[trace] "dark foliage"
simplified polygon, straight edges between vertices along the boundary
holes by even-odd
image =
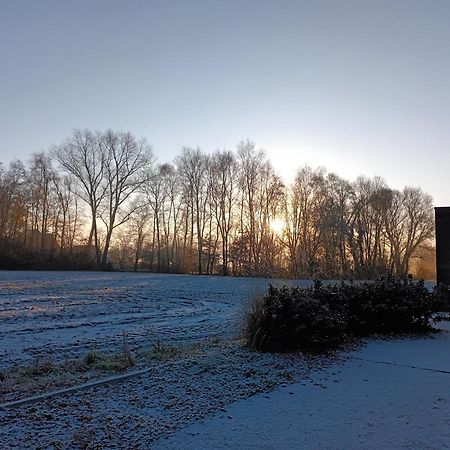
[[[350,336],[362,336],[378,333],[382,334],[423,332],[430,329],[433,316],[439,309],[440,304],[437,292],[429,292],[422,281],[414,281],[410,278],[401,278],[387,275],[373,282],[345,283],[324,286],[319,281],[311,288],[285,287],[278,288],[270,286],[267,295],[254,300],[247,313],[244,335],[248,346],[263,351],[320,350],[337,346]]]
[[[100,270],[112,270],[112,266],[109,262],[104,266],[98,266],[90,255],[86,252],[74,252],[71,254],[63,254],[47,252],[45,253],[34,252],[26,249],[21,245],[16,244],[8,246],[0,241],[0,270]]]
[[[342,293],[342,299],[348,306],[348,330],[355,335],[367,335],[375,333],[392,333],[419,332],[429,330],[432,317],[437,310],[437,301],[435,293],[428,290],[424,285],[424,281],[414,281],[410,278],[403,278],[387,275],[372,282],[367,282],[356,285],[343,285],[339,288]]]
[[[438,303],[439,311],[444,312],[450,312],[450,286],[445,284],[440,283],[438,287],[436,287],[435,292],[436,298]],[[447,314],[447,319],[449,318]]]
[[[340,341],[345,333],[346,325],[345,315],[341,310],[340,306],[328,292],[322,291],[320,287],[308,289],[283,287],[277,288],[270,286],[268,294],[264,297],[258,299],[252,304],[247,316],[246,331],[247,343],[254,348],[266,351],[287,351],[299,348],[305,348],[309,349],[336,344]]]

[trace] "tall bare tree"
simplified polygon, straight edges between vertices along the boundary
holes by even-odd
[[[205,228],[205,207],[207,198],[206,191],[206,168],[207,170],[206,158],[199,148],[193,149],[185,146],[176,161],[178,171],[184,182],[186,187],[185,193],[187,202],[191,212],[191,248],[194,235],[194,226],[197,242],[197,270],[199,274],[203,274],[203,266],[202,262],[203,256],[203,240]]]
[[[212,204],[215,219],[220,235],[222,250],[222,275],[228,275],[229,271],[229,257],[230,237],[234,223],[236,202],[237,194],[236,190],[237,178],[237,164],[234,156],[231,151],[216,151],[211,157],[209,161],[209,180]]]
[[[421,246],[426,243],[433,237],[434,231],[433,206],[432,198],[426,194],[419,188],[406,187],[402,192],[393,191],[391,202],[388,209],[385,212],[385,229],[388,240],[387,241],[391,251],[391,266],[394,271],[401,275],[406,275],[409,271],[411,259]]]
[[[393,190],[380,178],[360,178],[351,183],[324,169],[300,168],[292,185],[285,187],[264,152],[248,141],[240,143],[236,152],[218,151],[208,156],[198,149],[184,148],[173,164],[165,163],[154,167],[151,150],[145,141],[139,141],[129,133],[78,131],[52,150],[52,154],[37,153],[25,164],[15,161],[6,169],[0,162],[0,250],[3,256],[0,266],[15,260],[19,265],[30,259],[39,263],[87,267],[93,264],[86,259],[84,242],[95,249],[96,267],[110,262],[124,270],[147,270],[265,276],[373,277],[387,270],[403,275],[412,270],[429,273],[419,261],[432,260],[433,218],[432,199],[418,188],[407,187],[402,191]],[[58,171],[53,168],[53,154],[60,165]],[[89,228],[84,228],[85,218],[89,221]]]
[[[89,206],[91,217],[91,224],[87,247],[91,247],[94,241],[95,255],[97,264],[100,265],[101,259],[101,254],[98,225],[99,210],[101,205],[107,194],[107,184],[105,180],[105,172],[108,159],[108,155],[102,142],[103,139],[100,133],[93,133],[88,130],[74,130],[73,135],[60,145],[54,148],[53,153],[62,168],[73,177],[78,187],[77,192],[81,199]]]
[[[105,201],[100,216],[106,228],[106,234],[101,261],[101,265],[106,265],[112,236],[115,229],[127,222],[139,205],[131,201],[134,195],[139,192],[146,179],[146,173],[151,165],[153,160],[152,152],[145,140],[138,141],[131,133],[125,132],[116,133],[109,129],[100,138],[101,155],[105,155],[104,170],[105,185],[104,194]]]

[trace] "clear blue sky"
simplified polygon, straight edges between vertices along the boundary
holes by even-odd
[[[46,149],[70,134],[73,128],[129,130],[148,139],[160,161],[170,161],[183,146],[199,146],[207,152],[220,148],[234,148],[241,139],[249,138],[265,149],[283,176],[289,181],[298,167],[304,164],[321,165],[351,180],[360,174],[382,176],[394,187],[420,185],[434,197],[437,205],[450,204],[450,0],[362,0],[299,1],[234,0],[124,1],[104,0],[40,1],[0,0],[0,160],[6,162],[17,156],[26,160],[32,152]]]

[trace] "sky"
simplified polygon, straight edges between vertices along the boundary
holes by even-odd
[[[120,1],[110,0],[35,1],[0,0],[0,161],[7,163],[15,158],[27,160],[33,152],[45,150],[69,136],[74,128],[127,130],[147,139],[160,163],[172,160],[183,146],[199,147],[206,152],[222,149],[235,149],[239,141],[249,139],[265,151],[287,183],[291,181],[302,165],[322,166],[351,181],[360,175],[383,177],[391,187],[420,186],[434,197],[436,206],[450,205],[450,2],[446,0],[308,0],[203,0]]]

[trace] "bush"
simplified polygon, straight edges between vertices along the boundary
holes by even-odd
[[[438,287],[435,288],[435,293],[437,300],[439,303],[439,311],[449,313],[450,311],[450,286],[445,284],[440,283]],[[449,319],[448,314],[445,318]]]
[[[298,348],[311,349],[326,347],[338,343],[345,337],[346,319],[340,304],[327,292],[322,292],[318,284],[316,287],[304,289],[296,287],[292,288],[285,287],[277,288],[270,285],[268,295],[254,300],[247,314],[245,333],[247,344],[251,347],[264,351],[285,351],[294,350]]]
[[[323,286],[320,282],[316,282],[313,288],[285,287],[277,288],[270,285],[267,295],[254,300],[247,311],[244,332],[246,343],[249,347],[264,351],[319,350],[337,346],[351,336],[359,336],[377,333],[422,332],[430,329],[430,322],[438,307],[437,295],[428,291],[425,287],[423,281],[415,282],[410,278],[401,278],[387,275],[373,282],[351,283]]]
[[[433,315],[437,310],[437,297],[426,288],[423,281],[413,281],[411,277],[405,278],[395,277],[389,274],[372,283],[367,282],[356,285],[342,285],[340,290],[342,294],[342,299],[348,306],[348,330],[355,335],[369,335],[375,333],[407,333],[428,331]]]

